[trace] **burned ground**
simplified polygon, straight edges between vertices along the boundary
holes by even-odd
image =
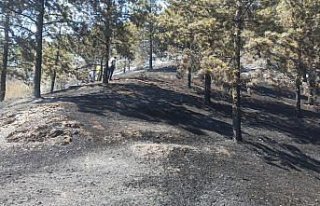
[[[14,113],[17,107],[22,111],[32,108],[49,108],[53,105],[61,109],[57,112],[64,122],[71,122],[79,127],[76,133],[70,129],[72,141],[61,145],[61,138],[47,137],[40,143],[27,140],[29,136],[23,136],[23,141],[8,142],[12,136],[5,135],[1,128],[1,141],[0,191],[0,205],[149,205],[318,205],[320,200],[320,155],[319,151],[320,135],[319,113],[309,110],[303,110],[303,119],[296,119],[291,99],[282,94],[281,98],[276,97],[273,90],[260,88],[250,97],[245,96],[243,100],[243,143],[236,144],[232,140],[231,109],[230,97],[217,90],[213,90],[212,105],[205,106],[200,89],[188,89],[185,82],[175,79],[175,71],[169,68],[122,77],[106,86],[95,84],[72,89],[45,96],[44,100],[37,102],[27,102],[3,108],[1,125],[15,124],[10,113]],[[52,110],[45,110],[42,121],[52,120]]]

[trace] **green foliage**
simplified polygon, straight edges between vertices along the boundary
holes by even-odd
[[[271,27],[267,26],[264,31],[250,40],[247,45],[247,49],[253,49],[259,52],[262,56],[271,60],[275,64],[292,79],[300,79],[305,76],[308,70],[312,69],[312,65],[317,65],[319,57],[319,25],[320,1],[287,1],[283,0],[278,2],[278,4],[270,6],[264,13],[266,15],[273,15],[274,22]]]
[[[47,76],[51,76],[52,75],[54,71],[61,75],[70,73],[74,73],[75,71],[74,65],[72,65],[72,54],[66,50],[66,49],[61,46],[59,46],[59,42],[57,40],[56,44],[52,43],[48,43],[44,45],[43,60],[43,71]]]
[[[241,17],[242,25],[241,45],[242,49],[241,56],[249,56],[258,59],[262,58],[267,59],[273,64],[293,78],[298,74],[302,76],[306,69],[319,64],[319,35],[320,4],[318,0],[314,1],[289,1],[285,0],[279,1],[240,1],[243,12]],[[175,47],[182,51],[186,49],[190,49],[201,56],[201,61],[202,69],[213,71],[214,76],[219,76],[226,81],[231,81],[225,76],[226,71],[233,73],[231,68],[234,68],[234,21],[236,10],[236,1],[206,0],[198,0],[184,1],[168,0],[169,5],[165,12],[157,18],[157,23],[161,30],[158,36],[162,43],[168,47],[168,45]],[[213,64],[218,60],[224,64]]]
[[[84,59],[87,65],[95,65],[100,63],[101,59],[109,59],[109,55],[119,55],[132,60],[142,55],[141,45],[152,36],[155,43],[156,51],[172,51],[188,59],[193,71],[199,70],[210,71],[217,82],[228,81],[234,81],[235,57],[235,15],[238,8],[236,0],[167,0],[165,10],[159,6],[159,0],[132,0],[124,1],[102,0],[98,1],[86,0],[69,0],[67,4],[62,1],[46,1],[44,20],[44,47],[43,62],[44,72],[49,73],[55,67],[55,55],[60,49],[61,60],[58,71],[64,71],[60,68],[70,68],[75,67],[72,57]],[[249,57],[268,60],[273,67],[285,73],[293,79],[302,77],[307,73],[311,73],[319,67],[320,61],[319,55],[320,51],[320,0],[295,1],[291,0],[268,1],[248,0],[242,0],[240,5],[242,9],[241,22],[242,31],[240,44],[241,52],[241,57]],[[36,22],[40,7],[38,1],[19,1],[0,1],[1,10],[5,2],[10,5],[11,25],[10,65],[30,71],[34,68],[36,59],[35,52],[36,48],[35,33]],[[4,10],[0,15],[0,26],[3,26]],[[0,37],[0,44],[3,45],[3,37]],[[61,46],[57,46],[57,41]]]
[[[230,2],[226,3],[222,1],[211,1],[203,0],[197,1],[194,0],[190,1],[169,1],[170,4],[165,13],[158,18],[158,23],[164,32],[164,33],[159,34],[164,43],[165,44],[174,46],[183,50],[188,49],[198,56],[201,67],[196,68],[208,71],[216,71],[221,68],[222,72],[214,73],[217,76],[232,68],[232,61],[231,60],[234,52],[233,27],[233,17],[235,9],[234,5]],[[213,64],[213,57],[215,62],[225,62],[222,64]],[[211,66],[217,66],[217,68],[208,68]]]
[[[130,61],[134,61],[136,53],[138,49],[138,45],[140,38],[137,26],[132,23],[128,22],[123,25],[123,27],[118,29],[116,39],[116,50],[118,54],[126,58]]]

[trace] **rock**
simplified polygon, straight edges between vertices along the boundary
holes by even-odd
[[[78,130],[72,130],[71,134],[72,132],[72,135],[76,135],[80,134],[80,131]]]
[[[64,127],[73,128],[81,128],[82,125],[80,123],[71,121],[66,121],[68,122],[63,122]]]
[[[66,136],[63,138],[62,145],[67,145],[71,143],[72,141],[72,137],[68,136]]]
[[[7,117],[1,122],[0,123],[1,126],[4,126],[14,123],[16,120],[15,116],[11,117]]]
[[[32,101],[32,103],[38,104],[36,103],[41,103],[45,100],[42,98],[37,98]]]
[[[60,136],[61,136],[66,133],[62,130],[57,128],[52,128],[54,129],[51,129],[50,133],[48,135],[49,138],[54,138]]]

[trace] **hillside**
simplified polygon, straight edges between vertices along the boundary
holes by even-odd
[[[43,100],[24,99],[1,106],[0,133],[0,205],[238,205],[320,205],[320,114],[313,109],[304,108],[303,119],[295,119],[293,101],[288,94],[278,94],[270,88],[256,88],[252,97],[244,96],[243,103],[243,143],[237,144],[232,141],[231,106],[231,98],[217,90],[213,90],[212,105],[206,106],[203,101],[201,88],[187,89],[185,82],[176,79],[174,70],[168,68],[124,76],[113,81],[109,85],[92,84],[76,87],[50,95],[45,95]]]

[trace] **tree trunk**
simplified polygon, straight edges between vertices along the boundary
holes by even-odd
[[[192,71],[191,67],[188,67],[188,88],[192,88]]]
[[[106,58],[105,67],[103,77],[103,83],[106,84],[109,82],[109,68],[110,52],[110,41],[108,38],[107,42],[107,46],[106,44],[107,49],[105,58]]]
[[[296,117],[300,118],[301,116],[301,90],[302,80],[305,80],[306,75],[306,71],[305,66],[302,61],[302,52],[300,42],[298,45],[299,50],[298,51],[298,64],[296,69],[297,73],[296,80],[295,79],[296,93]]]
[[[314,87],[310,87],[309,89],[308,104],[310,105],[314,105],[315,100],[314,95],[315,92],[313,91],[315,90]]]
[[[152,31],[153,33],[152,28],[152,26],[149,27],[151,27],[150,30],[151,30],[150,33],[150,38],[149,42],[150,44],[149,59],[149,68],[152,69],[153,69],[153,36]]]
[[[101,57],[100,66],[100,73],[99,71],[98,81],[101,82],[102,80],[102,75],[104,70],[103,67],[103,57]]]
[[[7,70],[8,64],[9,46],[9,40],[10,42],[9,35],[9,27],[10,23],[9,14],[6,8],[4,8],[4,12],[6,13],[4,26],[4,30],[5,38],[3,48],[3,62],[0,82],[1,80],[0,87],[0,101],[4,101],[6,92],[6,84]],[[5,6],[7,5],[5,4],[4,4]]]
[[[241,107],[240,109],[241,101],[241,81],[240,77],[241,67],[241,43],[242,21],[242,2],[241,0],[237,0],[237,11],[235,17],[235,39],[234,43],[235,55],[235,70],[234,74],[233,97],[232,111],[233,117],[233,139],[236,141],[241,141],[242,139],[241,126]]]
[[[93,71],[93,76],[92,79],[93,77],[93,82],[96,82],[96,65]]]
[[[308,100],[308,104],[310,105],[314,105],[315,101],[315,97],[316,83],[312,74],[309,78],[308,83],[309,91]]]
[[[131,60],[129,60],[128,65],[128,71],[132,70],[131,69]]]
[[[59,49],[60,49],[58,45],[56,56],[55,62],[55,66],[53,70],[53,72],[51,78],[51,84],[50,93],[53,93],[54,91],[55,83],[56,79],[57,71],[56,72],[59,63],[60,53]]]
[[[301,81],[299,77],[297,77],[296,82],[296,115],[299,119],[301,116]]]
[[[125,62],[123,71],[124,75],[126,72],[127,62],[127,58],[125,58]]]
[[[56,71],[54,68],[51,78],[51,82],[50,93],[52,94],[54,91],[56,76]]]
[[[206,72],[205,75],[205,104],[209,105],[211,102],[211,77],[210,73]]]
[[[38,4],[39,9],[39,13],[37,17],[37,23],[36,41],[37,45],[36,50],[36,61],[34,77],[34,87],[33,96],[36,98],[41,98],[41,88],[40,90],[41,84],[41,80],[42,60],[42,50],[43,44],[42,46],[43,34],[43,29],[45,4],[45,0],[40,0]]]
[[[105,34],[106,42],[106,49],[105,62],[105,67],[103,75],[103,83],[105,84],[109,83],[109,76],[110,72],[109,69],[109,65],[111,45],[111,40],[113,31],[112,29],[113,15],[112,17],[113,2],[112,0],[108,0],[107,3],[107,15],[105,20],[106,22]]]
[[[150,46],[149,51],[149,68],[152,69],[153,69],[153,23],[151,19],[150,18],[149,23],[150,24],[149,27],[150,27],[149,30],[150,30],[149,33],[149,45],[150,43],[149,48]],[[149,14],[152,15],[152,0],[150,0],[149,10]]]

